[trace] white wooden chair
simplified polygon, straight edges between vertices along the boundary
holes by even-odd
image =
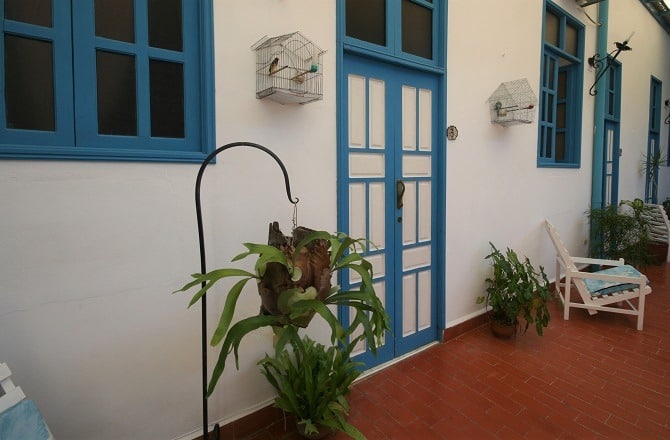
[[[11,371],[5,363],[0,363],[0,439],[5,440],[53,440],[53,437],[35,404],[32,400],[25,398],[25,395],[21,388],[14,385],[11,379]]]
[[[643,210],[642,215],[647,221],[650,227],[649,233],[652,241],[666,244],[666,245],[670,244],[670,222],[662,205],[645,203],[646,209]],[[666,258],[666,262],[670,262],[670,246],[668,246],[668,250]]]
[[[556,293],[564,305],[564,320],[569,320],[570,307],[586,309],[592,315],[600,311],[632,315],[637,316],[637,330],[643,330],[645,295],[651,293],[647,278],[633,267],[625,264],[623,259],[617,260],[612,260],[572,257],[562,242],[556,228],[546,219],[545,226],[557,252],[556,265]],[[597,272],[579,271],[577,264],[591,264],[611,267]],[[573,302],[571,298],[571,287],[576,288],[582,302]],[[565,280],[561,282],[561,271],[565,271]],[[630,301],[637,298],[637,307]],[[623,306],[624,302],[628,307]]]

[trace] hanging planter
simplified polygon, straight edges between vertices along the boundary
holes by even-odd
[[[220,354],[207,389],[207,396],[211,395],[224,369],[228,355],[233,351],[238,369],[238,348],[243,338],[252,331],[263,327],[272,326],[278,336],[275,351],[280,353],[288,342],[297,338],[297,329],[307,327],[313,316],[318,313],[331,328],[331,343],[355,344],[362,340],[374,354],[380,345],[385,332],[390,329],[390,320],[374,290],[372,279],[372,265],[359,253],[365,250],[366,241],[352,238],[343,233],[332,233],[300,227],[295,228],[291,237],[283,236],[277,222],[270,224],[269,244],[244,243],[247,251],[233,258],[233,262],[257,254],[254,273],[234,268],[222,268],[203,274],[192,274],[193,280],[175,292],[185,292],[196,286],[202,286],[191,299],[189,307],[198,302],[213,285],[221,279],[233,277],[241,278],[228,291],[219,322],[210,343],[213,347],[221,344]],[[251,279],[257,280],[261,303],[260,314],[242,319],[231,326],[237,302],[246,284]],[[340,291],[338,286],[331,286],[331,278],[334,273],[344,269],[353,270],[361,277],[360,285],[352,291]],[[328,306],[347,306],[355,311],[349,326],[345,329]]]
[[[302,315],[291,317],[291,307],[296,301],[310,299],[325,300],[330,293],[332,273],[330,267],[329,241],[322,238],[316,238],[301,245],[301,241],[315,231],[304,227],[298,227],[294,229],[291,236],[285,236],[279,228],[278,222],[274,222],[269,225],[268,248],[256,248],[256,250],[270,256],[276,253],[272,247],[278,250],[283,255],[276,255],[277,261],[268,261],[263,271],[262,265],[256,269],[260,275],[258,289],[261,300],[261,315],[285,316],[286,321],[303,328],[307,326],[314,315],[314,310],[309,311]]]

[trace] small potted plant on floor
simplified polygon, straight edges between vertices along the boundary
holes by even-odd
[[[485,303],[490,308],[491,326],[493,333],[501,337],[510,337],[518,332],[521,316],[525,322],[522,333],[526,332],[530,325],[534,323],[537,333],[541,336],[550,319],[547,302],[551,300],[548,281],[542,265],[537,270],[526,256],[522,261],[513,249],[507,248],[504,254],[493,245],[489,243],[493,251],[485,258],[492,261],[493,275],[486,278],[487,285],[486,296],[476,298],[478,303]]]
[[[595,258],[617,259],[622,258],[629,264],[639,268],[650,264],[652,260],[649,250],[651,243],[651,238],[649,232],[649,225],[643,212],[647,209],[641,199],[636,199],[632,201],[624,200],[619,205],[628,209],[621,209],[615,205],[611,205],[604,207],[591,208],[587,213],[591,226],[590,255]]]
[[[334,431],[341,431],[356,439],[364,439],[363,435],[354,426],[347,422],[349,407],[347,397],[351,385],[361,372],[359,368],[361,364],[353,361],[350,357],[352,344],[327,347],[314,341],[307,336],[295,336],[289,341],[293,351],[285,350],[271,356],[267,355],[259,363],[266,378],[276,391],[275,406],[295,416],[299,433],[305,437],[313,439],[322,438]]]

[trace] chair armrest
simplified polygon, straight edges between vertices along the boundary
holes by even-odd
[[[617,259],[619,260],[600,259],[581,257],[570,257],[574,263],[587,264],[592,264],[608,266],[621,266],[625,264],[623,258]]]
[[[622,284],[626,283],[631,284],[646,284],[647,280],[645,276],[636,277],[617,275],[603,274],[587,272],[577,271],[570,271],[570,276],[574,278],[590,279],[613,282]]]

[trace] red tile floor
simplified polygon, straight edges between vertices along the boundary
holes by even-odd
[[[510,340],[500,340],[492,336],[487,326],[482,326],[443,343],[435,345],[356,383],[350,395],[351,411],[350,421],[370,439],[670,439],[670,264],[648,267],[644,271],[650,279],[653,291],[647,298],[644,331],[636,331],[634,317],[609,313],[588,316],[586,310],[572,309],[570,321],[564,321],[557,302],[551,305],[552,319],[542,338],[533,329]],[[294,425],[277,422],[244,438],[250,439],[298,439]],[[349,437],[339,434],[332,439],[344,439]]]

